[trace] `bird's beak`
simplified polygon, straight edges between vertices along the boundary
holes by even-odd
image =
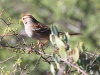
[[[19,19],[19,24],[21,24],[22,23],[22,19]]]
[[[19,19],[20,22],[22,22],[22,19]]]

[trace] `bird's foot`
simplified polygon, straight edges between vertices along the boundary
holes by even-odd
[[[47,39],[44,43],[40,41],[38,41],[38,43],[32,47],[30,49],[29,47],[28,54],[32,53],[34,49],[38,46],[39,47],[39,51],[40,50],[45,54],[44,50],[46,50],[44,49],[48,47],[47,45],[45,48],[45,46],[48,41]]]
[[[45,44],[41,42],[39,45],[39,50],[41,50],[45,55],[44,49],[45,51]]]
[[[28,50],[28,54],[31,54],[33,52],[33,48],[31,46]]]

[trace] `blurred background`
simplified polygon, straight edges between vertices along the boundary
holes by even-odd
[[[59,30],[60,31],[71,32],[75,32],[82,33],[82,35],[78,36],[73,36],[70,38],[70,42],[71,48],[74,48],[79,42],[83,42],[86,47],[87,49],[88,47],[88,51],[94,51],[97,46],[99,47],[100,41],[100,20],[100,0],[0,0],[0,10],[1,12],[3,8],[4,10],[3,14],[0,17],[7,21],[8,21],[9,18],[11,18],[11,22],[18,23],[22,15],[27,13],[32,15],[39,21],[50,27],[52,24],[56,25]],[[22,55],[22,60],[21,67],[24,67],[27,63],[28,65],[26,72],[30,71],[34,66],[36,62],[39,57],[39,56],[34,53],[33,53],[29,55],[26,53],[23,54],[23,55],[19,53],[11,52],[5,49],[0,49],[0,61],[2,61],[11,56],[15,55],[17,56],[13,59],[6,62],[2,64],[0,64],[0,68],[4,67],[4,70],[7,71],[12,69],[13,64],[16,60],[18,57]],[[50,75],[46,72],[49,71],[49,64],[45,62],[41,62],[31,74],[28,75]],[[24,28],[23,24],[19,25],[20,24],[13,24],[9,26],[18,29],[18,33],[22,32],[24,29]],[[0,35],[2,35],[3,34],[5,29],[7,25],[0,19]],[[16,41],[14,42],[11,41],[17,40],[13,37],[8,37],[8,42],[12,44],[16,43]],[[25,39],[28,44],[32,43],[32,40],[35,44],[36,42],[36,41],[30,38],[26,37]],[[49,53],[53,52],[53,47],[50,45],[46,50],[47,53]]]

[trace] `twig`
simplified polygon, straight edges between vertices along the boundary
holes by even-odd
[[[85,71],[81,69],[77,66],[70,62],[66,60],[66,61],[60,58],[60,59],[66,63],[68,65],[73,67],[77,69],[77,71],[79,71],[84,75],[88,75]]]
[[[2,34],[4,35],[0,35],[0,37],[11,36],[14,34]]]
[[[0,41],[1,42],[0,45],[2,48],[4,48],[2,47],[9,49],[7,48],[18,50],[16,51],[21,50],[23,50],[24,54],[26,49],[21,47],[22,46],[16,46],[18,45],[14,46],[10,45],[4,38],[1,38]],[[2,44],[1,40],[2,41],[3,41],[7,44]]]
[[[88,52],[84,52],[87,54],[93,56],[97,56],[97,54],[95,54]]]
[[[12,56],[3,61],[0,62],[0,64],[1,64],[15,57],[15,56],[16,55]]]
[[[1,12],[0,11],[0,16],[3,14],[4,10],[3,8]]]
[[[96,59],[97,59],[99,50],[98,49],[97,51],[98,47],[97,45],[96,49],[95,49],[93,54],[91,54],[92,58],[92,62],[91,60],[90,62],[91,67]]]
[[[3,18],[0,18],[8,27],[11,23],[7,23]]]
[[[41,56],[37,61],[35,65],[32,70],[27,73],[28,74],[32,72],[36,67],[39,63],[40,59],[41,61]]]
[[[26,70],[26,68],[28,65],[27,63],[24,68],[24,69],[21,69],[20,67],[20,75],[25,75],[23,74],[24,70]]]
[[[41,56],[44,60],[50,64],[52,63],[49,61],[41,55]]]
[[[9,25],[14,24],[18,24],[20,23],[15,23],[7,22],[2,18],[0,18],[9,28]]]

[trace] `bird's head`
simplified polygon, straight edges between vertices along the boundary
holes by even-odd
[[[38,22],[37,21],[32,15],[26,14],[22,16],[21,21],[22,21],[24,25],[30,25],[36,23],[34,22]]]

